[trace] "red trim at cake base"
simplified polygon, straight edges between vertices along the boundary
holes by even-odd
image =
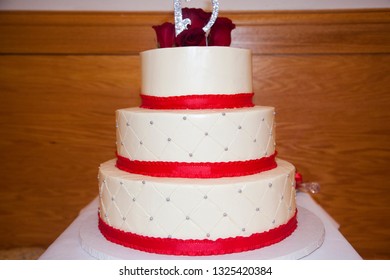
[[[292,234],[297,227],[297,210],[293,217],[287,223],[265,232],[253,234],[248,237],[242,237],[242,236],[212,240],[205,239],[201,240],[195,240],[191,239],[187,240],[171,238],[165,238],[149,237],[123,231],[112,227],[103,221],[99,214],[99,229],[105,238],[110,241],[117,244],[134,249],[151,253],[171,255],[181,255],[196,256],[217,255],[235,253],[253,250],[272,245],[281,241]]]
[[[154,161],[146,161],[132,160],[124,157],[117,154],[117,158],[116,167],[121,170],[131,173],[156,177],[193,178],[210,178],[233,177],[250,175],[259,173],[277,168],[276,157],[277,152],[267,157],[263,157],[258,159],[243,161],[219,162],[176,162]]]

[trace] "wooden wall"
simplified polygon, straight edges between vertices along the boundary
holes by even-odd
[[[0,179],[0,248],[27,246],[48,246],[71,222],[82,208],[98,194],[97,169],[100,163],[114,157],[115,142],[114,111],[119,108],[139,105],[140,71],[138,52],[156,47],[152,26],[172,19],[168,13],[96,13],[60,12],[0,12]],[[390,10],[351,10],[337,11],[225,13],[238,25],[233,34],[233,46],[248,48],[253,50],[255,99],[258,105],[271,105],[277,108],[277,139],[279,156],[293,162],[308,181],[319,181],[322,186],[321,193],[314,197],[341,225],[340,230],[363,257],[370,259],[390,259],[390,208],[389,204],[390,124]]]

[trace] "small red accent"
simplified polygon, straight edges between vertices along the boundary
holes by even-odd
[[[297,172],[295,173],[295,177],[296,185],[294,186],[298,187],[298,185],[303,183],[303,177],[301,173]]]

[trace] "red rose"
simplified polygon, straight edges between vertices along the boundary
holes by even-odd
[[[191,24],[187,26],[187,30],[182,31],[176,38],[175,33],[175,25],[167,22],[158,26],[153,26],[157,35],[158,47],[163,48],[178,46],[176,47],[191,46],[230,46],[231,42],[231,31],[236,27],[229,18],[218,18],[210,30],[208,38],[206,39],[203,29],[210,19],[211,13],[204,12],[202,9],[188,8],[184,8],[182,11],[183,20],[187,18],[191,20]]]
[[[210,14],[206,12],[201,9],[189,8],[183,8],[182,11],[182,15],[183,19],[187,18],[191,20],[191,24],[188,29],[197,28],[202,28],[206,25],[209,20],[210,16]]]
[[[175,25],[171,23],[167,22],[163,24],[158,26],[153,26],[154,31],[155,30],[157,37],[157,41],[160,48],[162,48],[173,47],[175,42]]]
[[[221,17],[222,18],[218,18],[210,30],[210,33],[208,39],[208,45],[211,46],[230,46],[231,42],[231,31],[236,27],[230,19]]]
[[[180,47],[189,46],[206,46],[206,37],[205,33],[202,28],[191,28],[187,30],[185,30],[179,34],[176,38],[176,46]]]

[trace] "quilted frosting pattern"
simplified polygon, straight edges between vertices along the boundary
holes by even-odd
[[[257,106],[252,108],[220,110],[155,110],[135,108],[117,110],[116,115],[117,141],[117,153],[121,156],[134,160],[151,161],[210,162],[244,161],[272,155],[275,151],[274,107],[267,107]]]
[[[101,165],[99,173],[100,197],[100,215],[107,224],[121,230],[132,232],[141,235],[166,238],[199,239],[215,239],[236,236],[248,236],[254,233],[262,232],[286,223],[295,213],[295,192],[294,167],[286,161],[278,160],[278,168],[255,175],[225,179],[177,179],[157,178],[127,173],[119,170],[115,166],[115,159]]]

